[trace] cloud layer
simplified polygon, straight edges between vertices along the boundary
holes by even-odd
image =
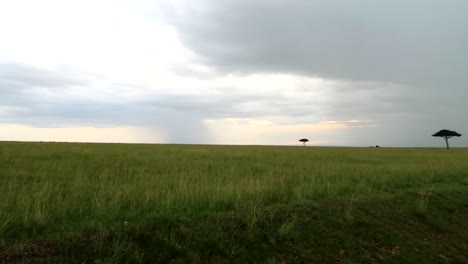
[[[163,6],[167,22],[175,28],[183,44],[194,52],[193,62],[206,65],[219,72],[246,75],[257,73],[271,73],[292,74],[338,81],[340,85],[329,91],[322,110],[326,111],[326,116],[329,120],[354,118],[373,119],[380,125],[368,135],[352,134],[353,141],[364,141],[369,136],[381,141],[399,145],[413,144],[418,145],[428,144],[428,140],[421,140],[421,135],[439,127],[452,127],[463,130],[468,130],[464,115],[466,111],[468,77],[463,69],[468,69],[468,19],[465,13],[468,8],[467,1],[389,1],[384,3],[372,1],[346,2],[336,0],[294,1],[219,1],[202,0],[197,2],[182,1],[177,5]],[[310,87],[303,87],[305,97]],[[406,131],[396,139],[395,135],[402,131]]]
[[[468,130],[465,120],[468,80],[465,71],[468,67],[468,19],[464,11],[468,9],[467,1],[399,0],[383,3],[367,0],[352,3],[335,0],[292,1],[232,0],[158,1],[154,10],[153,1],[140,0],[127,4],[123,2],[104,1],[96,5],[94,1],[75,1],[71,8],[59,1],[46,0],[57,7],[53,12],[40,5],[35,5],[40,12],[29,12],[21,7],[29,1],[22,0],[21,4],[0,4],[0,32],[8,40],[0,43],[0,123],[12,125],[47,128],[88,127],[107,129],[118,126],[129,133],[136,126],[158,135],[150,142],[189,143],[205,143],[294,144],[297,138],[307,137],[318,144],[414,146],[438,145],[429,135],[444,127],[463,133]],[[468,145],[466,141],[460,140],[460,145]],[[35,28],[28,17],[36,21]]]
[[[271,1],[261,0],[246,1],[230,0],[219,1],[202,0],[200,1],[186,1],[176,6],[166,7],[167,21],[175,27],[183,44],[198,55],[198,61],[222,71],[250,74],[254,72],[271,72],[294,73],[325,78],[374,81],[415,85],[459,85],[465,83],[466,77],[460,69],[467,68],[468,31],[466,13],[468,6],[467,1],[445,1],[419,0],[410,2],[402,0],[390,1],[383,3],[370,0],[355,2],[332,0],[297,0],[285,2],[278,0]]]

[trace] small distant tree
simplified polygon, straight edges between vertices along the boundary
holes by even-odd
[[[455,137],[459,137],[462,136],[462,135],[455,131],[447,130],[448,129],[443,129],[436,133],[431,136],[437,137],[441,137],[445,139],[446,144],[446,148],[449,149],[449,145],[448,140],[449,139],[455,136]]]
[[[301,139],[300,138],[299,142],[302,142],[305,147],[306,144],[309,140],[305,138]]]

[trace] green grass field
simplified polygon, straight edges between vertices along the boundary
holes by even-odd
[[[468,149],[362,148],[171,145],[34,143],[2,142],[0,148],[0,263],[332,263],[468,263]]]

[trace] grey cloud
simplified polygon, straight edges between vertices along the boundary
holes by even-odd
[[[69,73],[44,70],[29,66],[15,63],[0,63],[0,106],[19,107],[25,109],[29,108],[34,103],[33,99],[28,96],[28,91],[35,88],[61,89],[65,89],[70,86],[83,85],[84,82],[76,78],[69,76]]]
[[[319,117],[331,120],[361,119],[376,121],[376,129],[366,129],[364,133],[351,133],[344,135],[353,144],[360,144],[369,138],[395,145],[431,145],[431,138],[421,137],[435,130],[447,127],[464,131],[468,130],[465,114],[468,110],[467,106],[468,68],[468,2],[460,0],[443,1],[429,0],[404,0],[386,1],[294,0],[290,1],[272,0],[202,0],[198,1],[183,1],[184,5],[162,7],[166,15],[166,21],[174,27],[184,45],[196,54],[193,62],[207,65],[220,73],[248,74],[257,73],[283,73],[337,80],[341,84],[332,88],[323,88],[327,95],[325,101],[313,99],[313,89],[306,85],[302,87],[304,98],[286,98],[279,96],[266,102],[274,109],[281,109],[295,121],[302,122]]]
[[[241,118],[259,118],[278,115],[299,116],[310,113],[312,109],[311,104],[315,109],[319,106],[314,97],[307,97],[303,93],[294,98],[289,98],[276,94],[245,94],[243,90],[237,87],[224,87],[214,88],[215,94],[209,96],[202,94],[195,96],[183,95],[149,94],[139,93],[140,90],[149,90],[145,87],[117,83],[111,84],[106,89],[114,94],[108,94],[102,99],[96,99],[91,96],[80,97],[72,93],[68,86],[82,86],[82,93],[93,93],[97,92],[87,80],[60,77],[57,73],[37,69],[22,65],[4,65],[4,74],[0,75],[0,87],[3,95],[0,99],[0,105],[21,107],[24,111],[10,111],[6,113],[0,114],[0,120],[4,122],[16,122],[40,126],[57,126],[79,124],[90,124],[103,126],[112,125],[147,125],[151,126],[155,124],[171,126],[174,122],[174,130],[178,130],[173,135],[182,133],[177,124],[184,115],[186,123],[200,126],[202,119],[234,117]],[[42,90],[30,92],[34,87],[42,87]],[[7,90],[15,98],[5,96]],[[133,97],[127,96],[132,93],[138,95]],[[10,86],[13,82],[17,86]],[[55,92],[50,95],[51,90]],[[292,117],[291,122],[295,123]]]
[[[184,44],[199,56],[198,62],[204,63],[221,71],[249,74],[255,72],[280,72],[293,73],[337,79],[363,80],[420,85],[441,86],[439,85],[460,86],[466,82],[466,76],[463,70],[468,67],[468,19],[466,15],[468,5],[466,1],[401,0],[381,2],[369,0],[360,1],[318,0],[295,0],[291,1],[269,0],[203,0],[186,2],[185,6],[172,9],[166,7],[167,21],[174,26]]]
[[[144,87],[118,83],[101,84],[97,87],[88,79],[70,75],[66,77],[59,72],[44,70],[17,64],[1,64],[0,70],[0,122],[31,125],[41,127],[57,127],[83,125],[90,125],[102,127],[120,125],[133,125],[166,130],[170,143],[209,143],[209,133],[202,120],[206,118],[213,118],[254,115],[250,112],[242,113],[240,105],[248,101],[264,101],[268,99],[261,96],[243,96],[240,91],[226,87],[219,88],[220,93],[216,96],[199,96],[156,94],[145,94],[149,87]],[[94,98],[93,93],[99,95]],[[77,91],[84,94],[76,94]]]
[[[299,84],[286,93],[278,92],[250,92],[238,87],[219,87],[210,95],[170,95],[162,93],[144,94],[151,88],[118,83],[111,83],[104,89],[107,93],[96,98],[89,96],[80,97],[73,94],[70,88],[78,86],[85,93],[96,93],[95,87],[85,79],[71,76],[64,79],[58,73],[21,66],[22,71],[14,71],[16,75],[0,75],[0,122],[22,124],[43,127],[57,127],[83,125],[101,126],[130,125],[161,129],[167,132],[169,143],[211,143],[211,133],[202,120],[207,119],[232,117],[239,118],[266,119],[282,125],[317,123],[322,121],[358,119],[373,122],[377,127],[357,131],[331,132],[326,135],[313,135],[318,139],[327,139],[338,138],[349,144],[365,145],[370,144],[413,144],[423,146],[428,144],[428,140],[419,140],[420,136],[438,128],[452,128],[462,133],[468,128],[459,120],[464,120],[465,106],[455,103],[449,104],[436,97],[418,96],[418,88],[375,82],[338,82],[334,85],[321,88],[319,92],[325,95],[325,99],[317,97],[317,89],[312,89],[307,82]],[[25,93],[35,87],[42,87],[44,91],[54,91],[51,97],[48,93],[42,94],[38,91]],[[402,130],[406,129],[405,137],[399,136]],[[6,84],[17,83],[13,88]],[[455,96],[453,100],[460,100],[460,96]],[[278,135],[279,139],[289,135]],[[29,68],[32,76],[28,76]]]
[[[0,63],[0,91],[3,93],[9,91],[16,91],[36,87],[61,88],[76,85],[84,85],[83,81],[67,76],[69,73],[54,71],[44,70],[16,63]]]

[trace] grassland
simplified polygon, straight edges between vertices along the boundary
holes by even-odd
[[[281,263],[422,263],[468,263],[468,149],[340,148],[241,146],[96,144],[46,143],[24,143],[2,142],[0,148],[0,263]]]

